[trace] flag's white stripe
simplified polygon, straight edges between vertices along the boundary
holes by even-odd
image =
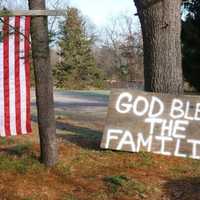
[[[26,124],[26,83],[25,66],[25,61],[24,59],[25,55],[24,51],[25,41],[24,34],[25,36],[25,17],[21,17],[20,20],[20,54],[20,86],[21,108],[21,129],[23,134],[25,134],[27,133]]]
[[[11,135],[16,135],[16,116],[15,91],[15,36],[13,27],[15,27],[15,17],[10,17],[9,20],[9,25],[10,25],[9,29],[11,34],[9,34],[9,96],[10,116],[10,127]]]
[[[3,42],[1,42],[0,45],[0,136],[3,136],[4,138],[5,134],[4,119],[4,77],[3,72],[4,74],[3,65]],[[2,33],[2,27],[1,25],[0,30]]]

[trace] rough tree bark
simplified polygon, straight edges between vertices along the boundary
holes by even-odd
[[[38,114],[38,120],[40,140],[41,156],[41,162],[48,166],[52,166],[56,164],[57,160],[57,150],[55,118],[54,112],[53,89],[53,82],[52,71],[50,63],[49,43],[48,38],[47,17],[40,16],[38,17],[32,17],[31,24],[32,49],[32,54],[34,67],[36,86],[36,93],[37,101],[36,99]],[[45,9],[45,0],[29,0],[29,8],[35,10],[39,9],[41,10]]]
[[[134,0],[138,13],[141,24],[142,31],[143,35],[144,51],[144,66],[145,86],[145,90],[148,91],[177,94],[183,93],[183,81],[182,68],[181,45],[180,35],[181,33],[181,19],[180,12],[181,0]]]

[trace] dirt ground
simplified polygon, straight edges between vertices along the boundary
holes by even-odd
[[[36,118],[36,113],[34,109],[34,99],[32,116],[33,120],[33,134],[21,137],[0,140],[0,200],[100,200],[138,200],[142,199],[153,200],[196,200],[200,199],[200,161],[189,159],[182,159],[173,157],[161,156],[143,152],[139,153],[132,153],[109,151],[101,150],[99,147],[105,120],[106,107],[106,102],[101,108],[105,110],[101,112],[100,116],[92,112],[92,116],[89,112],[77,113],[72,113],[68,110],[63,111],[63,109],[56,108],[56,115],[59,150],[59,163],[54,167],[50,169],[45,168],[39,161],[39,145]],[[108,94],[101,94],[97,97],[106,101]],[[90,93],[88,98],[92,98]]]

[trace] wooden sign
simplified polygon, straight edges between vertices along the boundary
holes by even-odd
[[[200,159],[200,98],[197,96],[176,96],[165,94],[146,93],[146,92],[130,90],[113,90],[111,94],[109,105],[107,120],[101,144],[101,148],[133,152],[145,151],[170,156],[176,156],[185,158],[187,157],[195,159]]]

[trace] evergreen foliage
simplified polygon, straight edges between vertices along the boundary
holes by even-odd
[[[187,81],[199,91],[200,91],[200,0],[192,0],[185,3],[184,4],[184,8],[187,13],[186,18],[182,23],[182,37],[183,57],[183,69],[184,75]]]
[[[93,56],[91,47],[93,42],[92,38],[89,38],[86,32],[86,24],[78,9],[72,7],[68,7],[67,12],[67,16],[64,24],[61,24],[61,37],[59,43],[60,51],[59,53],[61,60],[56,66],[54,70],[54,74],[56,79],[56,86],[61,88],[76,89],[82,89],[92,87],[100,87],[102,80],[102,75],[100,70],[96,66],[95,60]]]

